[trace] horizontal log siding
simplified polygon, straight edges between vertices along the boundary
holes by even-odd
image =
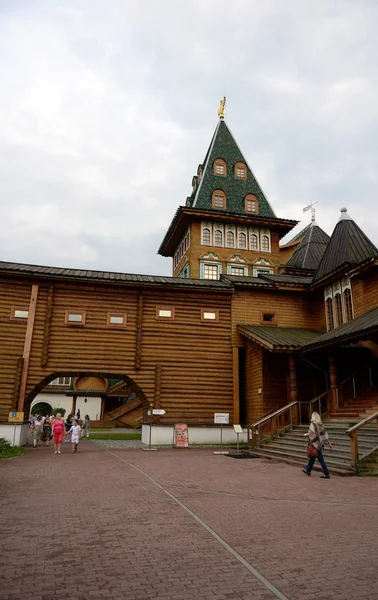
[[[248,424],[258,419],[263,413],[263,393],[258,393],[259,388],[263,392],[262,349],[257,345],[247,340],[246,349],[246,362],[245,385],[246,418]]]
[[[378,306],[378,274],[374,274],[367,279],[352,279],[352,292],[354,313],[354,317],[357,317]]]
[[[39,290],[26,393],[28,406],[35,394],[35,387],[44,379],[54,373],[103,373],[128,376],[141,388],[150,403],[154,401],[156,363],[162,366],[160,407],[167,409],[167,421],[185,420],[195,423],[212,422],[214,411],[232,412],[232,352],[230,336],[231,322],[231,298],[229,294],[172,290],[144,290],[143,295],[143,326],[141,368],[136,370],[135,363],[138,291],[132,288],[108,286],[68,285],[56,282],[50,329],[47,367],[43,368],[41,363],[44,341],[44,327],[50,283],[41,282]],[[26,324],[9,321],[10,308],[17,301],[21,308],[28,306],[31,284],[16,285],[12,282],[1,294],[1,339],[7,340],[7,351],[2,350],[0,388],[2,407],[10,410],[18,357],[22,356]],[[127,329],[114,329],[106,326],[107,311],[127,312]],[[64,324],[66,310],[86,311],[86,326],[68,326]],[[156,306],[167,306],[175,309],[175,321],[156,321]],[[201,308],[219,310],[219,322],[201,323]]]
[[[272,353],[264,349],[262,352],[263,376],[263,409],[262,414],[257,417],[262,416],[270,412],[279,407],[286,405],[290,400],[288,393],[288,383],[287,379],[288,371],[288,353]]]
[[[243,346],[243,341],[242,336],[237,332],[237,324],[261,325],[261,312],[271,312],[276,314],[277,325],[284,327],[298,327],[318,329],[318,320],[314,317],[312,304],[310,296],[301,292],[274,290],[260,290],[256,289],[244,290],[237,289],[232,299],[232,342],[234,346]]]
[[[11,306],[23,310],[28,310],[29,306],[31,290],[31,285],[24,285],[0,280],[0,420],[7,417],[6,413],[13,408],[13,397],[17,364],[23,355],[27,319],[10,320]]]

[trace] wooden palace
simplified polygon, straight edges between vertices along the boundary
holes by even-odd
[[[27,417],[32,400],[52,381],[61,376],[74,377],[73,397],[85,393],[103,397],[100,421],[134,425],[146,422],[149,407],[166,410],[164,415],[154,417],[154,425],[164,428],[180,422],[199,427],[212,426],[215,412],[230,413],[230,422],[247,426],[291,403],[308,402],[324,393],[327,401],[321,410],[331,415],[343,409],[339,385],[352,374],[368,368],[372,388],[377,374],[378,341],[378,250],[343,207],[330,238],[313,220],[301,233],[283,245],[279,242],[298,222],[277,217],[230,131],[221,109],[211,144],[192,181],[192,193],[177,210],[158,251],[173,260],[172,277],[152,276],[0,262],[0,419],[5,422],[9,411],[22,411]],[[119,404],[107,410],[108,381],[122,389]]]

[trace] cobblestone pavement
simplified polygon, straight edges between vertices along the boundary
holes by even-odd
[[[142,445],[140,440],[92,440],[92,442],[106,449],[141,449]],[[86,440],[83,442],[86,443]]]
[[[51,449],[39,448],[14,459],[0,461],[0,600],[121,600],[125,599],[194,600],[314,600],[378,600],[378,479],[340,478],[321,480],[317,473],[308,478],[297,468],[260,459],[240,460],[213,454],[212,450],[161,450],[153,453],[136,450],[105,449],[91,442],[84,441],[74,456],[66,443],[61,455],[54,455]]]

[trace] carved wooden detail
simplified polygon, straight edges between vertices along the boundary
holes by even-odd
[[[16,369],[14,384],[13,398],[12,407],[13,409],[17,409],[18,400],[19,396],[22,372],[24,359],[20,356],[17,360],[17,364]]]
[[[54,300],[54,286],[50,286],[49,288],[46,309],[46,315],[44,327],[43,341],[41,361],[41,366],[46,367],[48,363],[49,345],[50,331],[52,315]]]

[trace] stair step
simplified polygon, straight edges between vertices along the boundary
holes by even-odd
[[[255,452],[265,456],[275,457],[279,457],[296,460],[302,464],[302,465],[306,463],[308,459],[303,453],[286,453],[281,451],[275,450],[268,450],[261,448]],[[346,470],[355,472],[354,468],[350,462],[338,460],[330,460],[327,456],[326,460],[328,468],[331,470],[331,468],[337,468]]]

